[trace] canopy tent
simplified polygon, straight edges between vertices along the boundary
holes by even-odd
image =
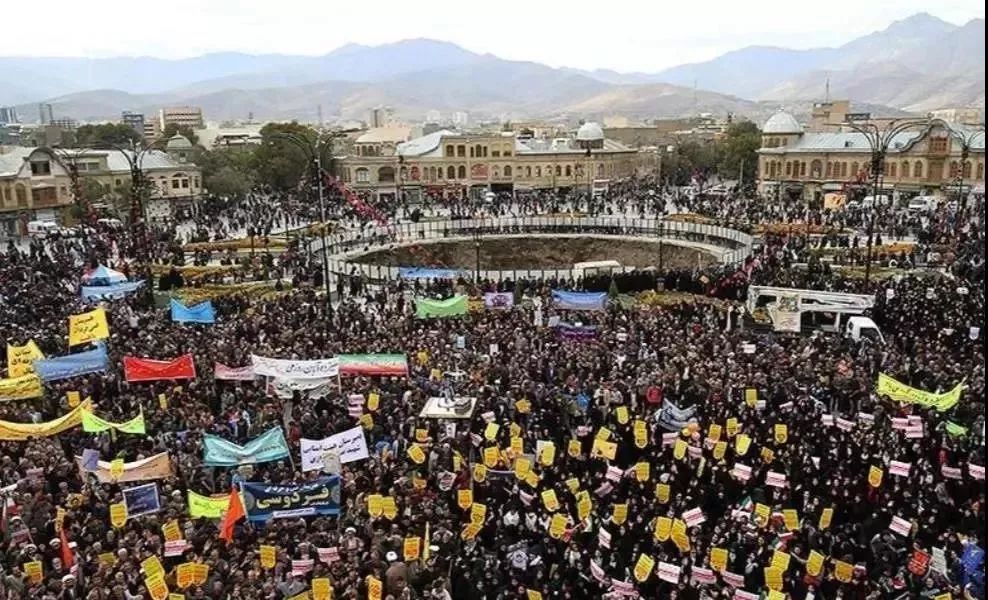
[[[126,282],[127,278],[124,274],[118,271],[111,269],[104,265],[101,265],[96,268],[85,273],[82,277],[82,282],[88,286],[98,286],[111,285]]]

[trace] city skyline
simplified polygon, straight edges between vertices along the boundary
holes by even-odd
[[[778,46],[798,49],[836,46],[923,11],[956,25],[984,16],[984,4],[968,0],[956,0],[933,7],[915,0],[861,4],[838,0],[811,20],[779,0],[760,2],[757,7],[716,1],[682,6],[649,5],[622,0],[609,4],[605,13],[572,11],[560,3],[529,3],[507,0],[485,15],[483,23],[476,23],[470,12],[450,0],[433,0],[424,4],[386,3],[369,16],[361,5],[332,6],[305,0],[285,0],[279,3],[175,0],[170,6],[171,13],[196,15],[173,27],[132,28],[126,24],[144,20],[141,14],[152,9],[112,0],[101,2],[105,10],[92,11],[77,3],[54,0],[52,28],[41,53],[28,28],[13,28],[0,42],[0,56],[70,56],[95,58],[141,56],[177,59],[218,52],[320,55],[349,44],[377,45],[421,37],[449,41],[474,52],[489,53],[511,60],[535,61],[554,67],[632,71],[654,71],[685,63],[707,60],[729,51],[752,45]],[[112,27],[115,35],[93,35],[93,29]]]

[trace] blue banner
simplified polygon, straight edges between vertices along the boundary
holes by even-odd
[[[157,512],[161,510],[160,500],[157,483],[150,483],[122,490],[127,511],[128,519]]]
[[[577,310],[602,310],[606,307],[607,295],[605,292],[574,292],[559,290],[552,290],[552,299],[555,307],[560,309]]]
[[[421,267],[399,267],[399,277],[405,279],[455,279],[459,277],[463,274],[463,270]]]
[[[137,290],[145,283],[142,279],[138,281],[117,283],[108,285],[86,286],[81,286],[81,297],[84,299],[106,299],[123,297]]]
[[[211,302],[207,300],[191,307],[187,307],[173,297],[170,302],[171,313],[171,317],[174,322],[189,323],[214,324],[216,319],[215,310]]]
[[[320,478],[314,481],[300,484],[280,485],[272,485],[256,482],[244,482],[241,486],[247,518],[251,521],[266,521],[272,519],[335,515],[340,514],[340,497],[339,476],[334,475]]]
[[[204,449],[204,465],[209,466],[216,466],[233,467],[245,464],[254,464],[274,461],[289,457],[290,452],[281,427],[275,427],[242,446],[215,435],[206,434],[203,439]]]
[[[45,383],[82,375],[106,371],[109,366],[109,362],[105,346],[100,344],[97,348],[84,352],[57,357],[32,361],[35,371]]]
[[[573,325],[566,323],[559,323],[556,327],[557,334],[562,339],[582,341],[594,339],[597,335],[597,328],[594,326],[583,326]]]

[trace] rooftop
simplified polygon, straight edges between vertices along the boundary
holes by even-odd
[[[355,143],[384,143],[393,142],[398,143],[407,141],[411,133],[411,128],[402,126],[387,126],[385,127],[379,127],[370,129],[363,133],[355,139]]]

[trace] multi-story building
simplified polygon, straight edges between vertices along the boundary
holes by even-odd
[[[780,111],[766,121],[762,129],[762,146],[759,151],[759,193],[771,197],[820,201],[826,192],[845,192],[862,195],[868,192],[871,150],[866,136],[844,126],[838,131],[809,132],[789,113]],[[939,196],[957,194],[963,181],[963,193],[984,190],[985,137],[984,131],[931,118],[923,125],[896,135],[891,141],[882,170],[883,194],[903,198],[921,194]]]
[[[359,138],[354,142],[354,152],[338,161],[339,174],[351,189],[384,198],[400,195],[414,202],[426,194],[450,197],[478,197],[487,191],[506,192],[534,189],[604,190],[611,181],[641,173],[642,165],[657,164],[651,156],[644,161],[637,151],[605,138],[599,125],[587,122],[573,135],[549,139],[521,138],[511,133],[470,133],[442,130],[400,143],[380,142]]]
[[[19,123],[17,112],[15,107],[11,106],[0,106],[0,124],[6,125],[7,124],[15,124]]]
[[[146,119],[143,125],[143,136],[145,140],[155,140],[162,134],[158,119]]]
[[[127,156],[117,150],[74,150],[64,157],[45,147],[14,147],[0,152],[0,230],[10,235],[24,234],[27,221],[35,219],[53,220],[66,224],[74,222],[71,208],[75,202],[69,170],[76,169],[80,177],[95,181],[103,190],[99,198],[86,198],[89,202],[105,205],[109,213],[126,221],[129,217],[129,205],[126,195],[131,179],[130,161],[136,156],[128,151]],[[164,150],[150,150],[138,154],[140,165],[152,185],[150,197],[144,209],[151,220],[167,218],[192,205],[203,193],[201,172],[198,166],[189,162],[180,162],[177,155],[185,146],[173,138]]]
[[[44,125],[51,124],[54,119],[53,108],[50,103],[39,103],[39,125]]]
[[[121,122],[130,127],[137,133],[143,136],[144,134],[145,122],[145,118],[144,114],[127,111],[123,111],[121,118]]]
[[[200,129],[204,127],[204,121],[201,108],[192,106],[180,106],[178,107],[167,107],[159,110],[159,126],[162,131],[170,124],[174,124],[180,127],[188,127],[192,129]]]
[[[66,131],[73,131],[78,128],[78,121],[75,119],[67,117],[61,117],[56,119],[52,119],[48,124]]]

